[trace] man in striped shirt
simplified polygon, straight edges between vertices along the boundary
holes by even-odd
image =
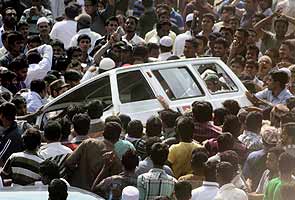
[[[40,171],[40,165],[44,160],[37,155],[37,150],[41,143],[41,136],[40,131],[34,128],[26,129],[26,132],[22,136],[22,138],[25,148],[24,152],[13,153],[8,159],[5,164],[1,173],[2,179],[12,179],[12,184],[23,185],[28,185],[32,184],[36,181],[40,180],[39,169]]]

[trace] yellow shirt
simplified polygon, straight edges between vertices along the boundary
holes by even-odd
[[[185,142],[181,142],[178,144],[172,145],[169,149],[168,161],[171,163],[172,169],[174,173],[176,178],[178,178],[181,176],[192,173],[191,164],[191,159],[192,151],[196,148],[198,148],[202,146],[198,143],[194,141],[189,143]]]

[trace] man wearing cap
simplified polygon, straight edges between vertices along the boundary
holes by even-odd
[[[172,39],[168,36],[165,36],[161,38],[159,42],[160,44],[160,54],[158,58],[159,61],[165,61],[170,57],[173,55],[172,52],[173,43]]]
[[[57,39],[63,42],[64,44],[65,49],[68,49],[71,41],[71,38],[76,34],[77,30],[77,22],[75,21],[75,17],[77,17],[81,11],[81,9],[80,5],[76,4],[69,4],[65,9],[65,18],[63,21],[57,22],[54,24],[50,33],[51,38],[53,39]]]
[[[38,18],[45,17],[53,24],[54,21],[53,18],[52,14],[50,10],[46,9],[42,6],[42,0],[32,0],[32,7],[25,10],[20,20],[20,21],[24,21],[28,23],[29,25],[29,33],[32,34],[38,34],[37,25]]]
[[[91,26],[91,30],[101,35],[105,35],[105,29],[104,24],[105,26],[105,22],[114,12],[114,8],[115,4],[114,0],[108,0],[108,2],[104,11],[100,12],[98,10],[98,0],[85,0],[85,5],[84,3],[86,13],[91,16],[92,20]]]
[[[50,33],[50,24],[49,20],[46,17],[42,17],[38,19],[37,23],[37,27],[41,41],[41,44],[48,44],[52,42],[52,38],[51,40],[49,33]]]
[[[81,14],[76,18],[77,24],[77,34],[74,35],[71,40],[70,45],[71,46],[76,46],[78,45],[77,40],[80,35],[84,34],[88,35],[91,39],[91,46],[88,51],[89,54],[92,51],[96,41],[101,38],[101,35],[91,30],[91,26],[92,22],[91,16],[87,14]]]
[[[174,55],[179,56],[179,57],[183,56],[184,47],[185,45],[185,41],[192,38],[191,28],[193,19],[195,14],[191,13],[186,16],[186,23],[185,21],[186,28],[186,32],[183,33],[176,36],[175,42],[174,45]]]
[[[128,16],[124,26],[124,30],[126,33],[123,37],[122,35],[122,40],[125,41],[133,46],[146,43],[145,42],[145,40],[136,34],[136,28],[138,23],[138,19],[136,17],[130,16]]]

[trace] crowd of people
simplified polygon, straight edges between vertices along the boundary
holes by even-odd
[[[295,2],[291,0],[106,0],[16,0],[1,1],[0,35],[0,188],[24,186],[48,186],[50,200],[67,200],[68,194],[67,189],[72,186],[93,192],[106,199],[143,200],[170,199],[191,200],[292,200],[295,194],[295,51]],[[159,99],[164,109],[146,121],[131,118],[127,112],[102,118],[105,104],[96,98],[81,105],[72,104],[63,111],[46,116],[41,128],[36,125],[36,118],[42,111],[43,106],[68,90],[102,73],[115,68],[150,62],[195,58],[200,57],[218,57],[231,68],[248,90],[245,95],[254,106],[242,107],[229,96],[221,108],[214,108],[209,101],[196,101],[191,103],[191,110],[183,113],[170,109],[168,104]],[[204,79],[210,92],[221,90],[219,73],[211,73]]]

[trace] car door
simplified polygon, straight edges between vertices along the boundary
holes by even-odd
[[[156,97],[156,91],[151,86],[149,79],[149,77],[144,75],[142,69],[132,69],[128,71],[121,71],[123,72],[118,71],[116,75],[116,79],[118,91],[118,109],[120,113],[130,115],[134,119],[142,120],[144,123],[149,117],[153,115],[157,115],[158,111],[162,110],[163,108],[158,101]]]

